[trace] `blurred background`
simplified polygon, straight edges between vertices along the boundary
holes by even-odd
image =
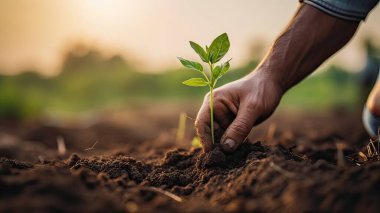
[[[227,57],[232,58],[232,71],[223,79],[222,84],[240,78],[254,69],[276,36],[280,33],[299,5],[297,0],[281,0],[254,1],[248,0],[231,1],[211,0],[206,1],[196,0],[191,1],[181,0],[68,0],[62,1],[40,0],[35,1],[9,0],[0,2],[0,119],[4,121],[22,121],[41,120],[57,124],[63,120],[85,120],[85,122],[95,122],[99,115],[108,118],[115,113],[117,118],[124,118],[115,112],[124,112],[131,118],[131,112],[140,112],[145,115],[150,112],[161,112],[171,114],[184,111],[194,117],[206,91],[184,86],[180,83],[194,73],[181,67],[175,56],[180,56],[191,59],[197,59],[187,41],[192,40],[204,45],[208,44],[219,34],[227,31],[231,42],[231,48]],[[287,93],[280,105],[280,110],[315,111],[344,108],[346,110],[360,109],[377,74],[380,42],[380,29],[376,21],[380,19],[380,10],[375,8],[366,21],[362,23],[359,31],[352,41],[341,51],[320,67],[316,73]]]
[[[79,211],[90,212],[100,206],[114,206],[113,199],[129,212],[144,211],[140,204],[161,208],[170,206],[175,212],[183,207],[168,202],[177,194],[184,198],[185,207],[198,198],[208,197],[209,203],[202,202],[193,209],[199,211],[223,203],[230,212],[237,208],[258,209],[269,207],[276,210],[287,205],[295,208],[301,194],[308,205],[299,205],[301,210],[321,203],[321,208],[342,209],[344,204],[351,201],[357,209],[375,199],[374,191],[380,187],[376,173],[371,176],[364,175],[379,164],[371,164],[367,167],[351,167],[355,160],[347,158],[368,143],[368,136],[362,127],[361,114],[363,105],[379,71],[380,41],[380,4],[370,14],[350,43],[305,80],[293,88],[286,94],[274,115],[252,131],[247,140],[252,142],[261,141],[265,145],[281,145],[281,148],[257,147],[225,157],[229,162],[224,163],[219,151],[209,156],[181,150],[167,152],[176,148],[189,148],[200,145],[194,129],[194,120],[207,89],[187,87],[181,83],[195,73],[183,68],[176,57],[199,60],[189,44],[190,39],[202,45],[210,44],[215,37],[226,32],[232,45],[225,59],[232,58],[230,72],[223,77],[217,86],[240,78],[255,69],[274,39],[284,28],[299,6],[299,0],[0,0],[0,212],[23,212],[27,209],[33,212]],[[320,188],[323,182],[303,179],[308,172],[320,175],[320,180],[338,179],[330,184],[337,193],[320,200],[323,192],[331,192],[329,187]],[[224,180],[237,189],[227,194],[212,193],[225,188],[215,187]],[[369,180],[348,190],[339,190],[344,183],[355,183],[364,177]],[[247,200],[258,195],[263,197],[263,206]],[[257,185],[270,179],[275,185],[264,185],[253,188],[246,187],[253,183]],[[307,200],[309,192],[319,186],[315,200]],[[285,185],[279,185],[280,179],[273,179],[277,174],[286,179]],[[355,199],[366,192],[367,199]],[[257,177],[244,173],[258,171]],[[152,186],[160,187],[152,191],[146,190]],[[243,167],[242,162],[251,163],[248,167]],[[190,175],[182,181],[186,171]],[[270,170],[261,169],[270,164]],[[273,194],[266,194],[273,187]],[[279,199],[281,204],[272,206]],[[230,179],[237,176],[236,183]]]

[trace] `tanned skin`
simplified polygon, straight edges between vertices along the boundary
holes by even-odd
[[[292,87],[309,75],[328,58],[339,50],[351,39],[359,26],[359,22],[355,22],[347,21],[337,18],[306,4],[301,4],[295,15],[291,20],[286,28],[277,38],[258,67],[252,72],[243,78],[225,85],[219,88],[214,91],[214,115],[215,121],[214,126],[216,132],[224,132],[220,141],[223,149],[228,152],[234,151],[247,137],[253,127],[266,119],[274,112],[278,105],[283,94]],[[212,150],[212,143],[210,131],[210,120],[209,95],[206,95],[203,103],[198,113],[195,124],[199,138],[200,136],[205,152]]]

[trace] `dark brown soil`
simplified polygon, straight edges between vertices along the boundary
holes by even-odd
[[[218,148],[209,153],[175,142],[173,132],[159,129],[156,138],[140,139],[134,130],[126,130],[109,123],[98,124],[92,127],[81,129],[45,126],[40,124],[35,128],[29,128],[27,123],[17,129],[4,124],[1,128],[0,145],[0,212],[207,212],[376,212],[380,211],[380,162],[357,164],[354,156],[367,139],[361,126],[359,113],[340,112],[327,115],[304,116],[300,114],[280,116],[276,116],[253,132],[249,142],[245,143],[234,153],[226,154]],[[57,155],[54,138],[63,135],[67,138],[66,144],[70,153]],[[88,135],[95,139],[103,138],[101,142],[88,151],[83,149],[93,146],[93,141],[89,142]],[[345,159],[337,159],[339,150],[343,152]],[[275,125],[275,131],[266,131]],[[103,131],[104,135],[96,135]]]

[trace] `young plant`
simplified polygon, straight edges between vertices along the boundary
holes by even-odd
[[[197,137],[194,137],[191,143],[192,147],[197,148],[202,148],[202,144],[199,137],[195,136]]]
[[[201,74],[201,77],[197,78],[192,78],[187,80],[182,83],[188,86],[201,87],[208,86],[210,93],[210,124],[211,130],[212,142],[215,143],[214,134],[214,89],[218,80],[225,74],[227,73],[230,67],[229,60],[219,65],[216,65],[225,55],[229,50],[230,44],[227,33],[223,33],[214,40],[209,47],[207,45],[204,50],[201,46],[194,42],[190,40],[190,44],[194,51],[198,54],[202,61],[208,64],[209,68],[209,72],[207,74],[203,67],[200,63],[188,60],[178,57],[182,65]]]

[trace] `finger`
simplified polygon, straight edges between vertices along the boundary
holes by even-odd
[[[220,143],[222,137],[225,130],[226,129],[224,129],[220,126],[218,122],[214,121],[214,137],[215,143]]]
[[[228,127],[232,122],[236,116],[235,114],[234,114],[226,108],[219,109],[215,108],[214,113],[214,118],[215,120],[219,125],[222,130],[226,130]]]
[[[212,150],[212,140],[211,136],[210,119],[210,112],[208,106],[207,108],[207,104],[203,104],[198,113],[195,123],[197,134],[201,141],[205,152],[208,152]]]
[[[231,123],[234,119],[235,118],[237,113],[237,109],[236,110],[233,108],[236,108],[235,106],[230,100],[220,99],[221,100],[215,102],[214,105],[214,116],[215,120],[220,126],[222,130],[226,130]],[[235,110],[235,114],[234,112],[233,110]]]
[[[222,148],[226,151],[231,152],[233,151],[246,139],[250,132],[257,118],[258,117],[257,112],[254,107],[247,106],[242,104],[239,108],[239,110],[235,119],[234,120],[227,129],[225,133],[222,138],[222,144],[221,142]]]

